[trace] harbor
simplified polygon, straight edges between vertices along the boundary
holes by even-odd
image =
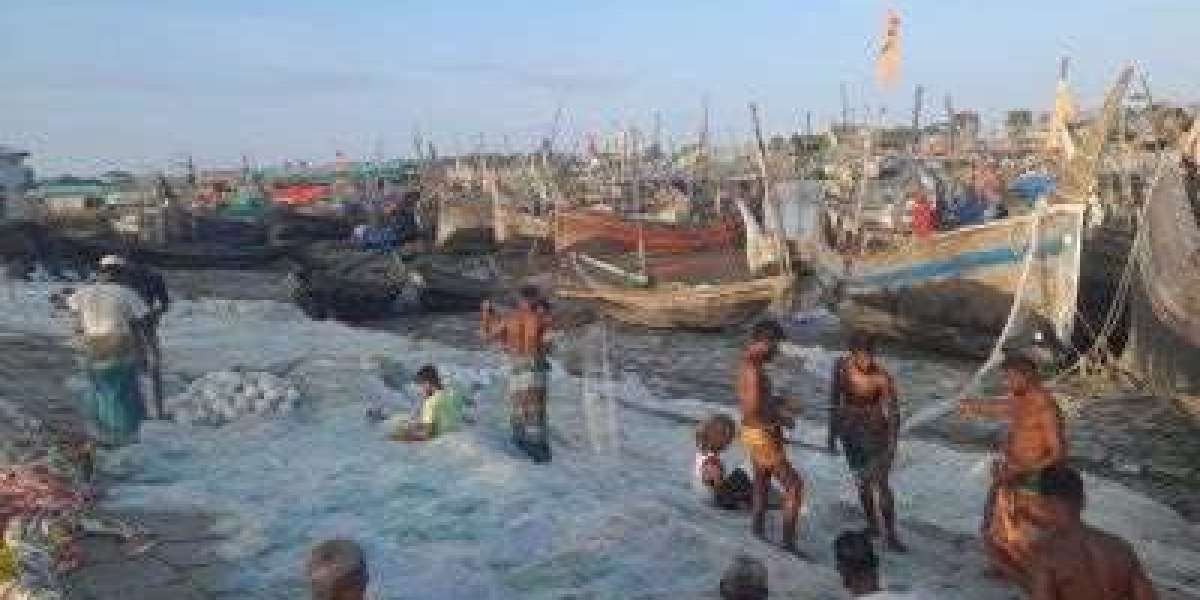
[[[345,64],[310,60],[304,68],[259,71],[260,82],[218,92],[159,75],[116,95],[147,100],[193,88],[198,124],[212,107],[237,98],[243,133],[206,131],[180,119],[191,140],[150,118],[129,128],[158,127],[163,137],[91,136],[39,124],[31,102],[13,102],[18,127],[0,128],[0,600],[506,598],[1200,598],[1200,106],[1189,100],[1188,74],[1074,50],[1070,58],[1053,31],[1030,27],[1040,63],[1026,65],[1019,93],[999,94],[962,73],[952,76],[931,67],[967,59],[923,47],[939,37],[909,20],[937,23],[938,12],[889,4],[851,36],[867,37],[870,53],[800,95],[774,69],[734,69],[709,55],[714,74],[746,84],[712,92],[681,74],[679,90],[602,103],[607,77],[435,61],[442,67],[359,61],[363,74],[343,72]],[[352,101],[301,128],[290,118],[325,102],[320,97],[370,98],[389,76],[427,78],[387,100],[431,104],[419,119],[380,120]],[[288,84],[304,90],[306,69],[335,63],[336,92],[277,96]],[[413,41],[330,37],[344,55]],[[440,76],[488,89],[470,97],[456,89],[433,91]],[[350,552],[351,573],[321,563],[330,547]],[[738,565],[756,574],[744,597],[730,592]],[[13,98],[56,97],[36,76]],[[231,72],[254,61],[209,49]],[[1122,564],[1104,569],[1079,557],[1095,552]],[[358,142],[324,128],[334,114]],[[402,121],[411,143],[387,147]],[[726,507],[735,473],[746,488]],[[1055,540],[1087,545],[1065,555]],[[230,36],[250,22],[225,21]]]

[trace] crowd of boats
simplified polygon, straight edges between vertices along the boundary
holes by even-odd
[[[205,185],[194,176],[157,183],[157,240],[30,224],[4,244],[6,256],[55,254],[85,262],[117,250],[165,267],[254,267],[287,261],[296,302],[314,318],[372,319],[403,311],[468,309],[514,289],[518,280],[534,280],[561,299],[630,325],[657,328],[722,329],[743,323],[772,308],[825,305],[837,312],[845,325],[934,350],[987,358],[1008,345],[1036,347],[1057,364],[1109,364],[1132,379],[1182,397],[1200,414],[1195,395],[1200,378],[1200,284],[1194,162],[1188,163],[1197,131],[1183,114],[1160,105],[1131,106],[1132,69],[1121,71],[1100,108],[1086,122],[1059,108],[1040,144],[999,152],[968,146],[929,152],[915,126],[911,146],[888,146],[872,126],[843,126],[815,145],[813,135],[764,140],[752,105],[755,141],[729,158],[720,156],[704,139],[673,154],[624,132],[614,146],[578,154],[555,153],[550,146],[526,155],[478,154],[446,159],[429,154],[399,170],[336,169],[331,184],[272,179],[247,167],[230,186]],[[354,200],[331,205],[320,199],[338,188]]]

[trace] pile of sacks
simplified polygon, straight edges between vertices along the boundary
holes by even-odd
[[[296,407],[301,397],[299,390],[286,380],[270,373],[259,372],[220,371],[207,374],[191,383],[185,391],[168,399],[165,408],[176,422],[197,425],[219,426],[253,415],[273,416],[290,414]]]

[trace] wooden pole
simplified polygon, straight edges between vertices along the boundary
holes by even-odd
[[[924,89],[921,84],[916,86],[912,119],[913,151],[914,154],[918,152],[921,138],[920,127],[920,117],[922,109]]]
[[[947,118],[947,155],[953,159],[955,153],[956,131],[956,119],[951,97],[948,93],[945,97],[945,107]]]
[[[842,109],[842,123],[843,127],[849,127],[850,118],[849,114],[850,112],[848,92],[846,83],[841,83],[840,90]]]

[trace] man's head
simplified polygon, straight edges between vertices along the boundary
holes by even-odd
[[[442,388],[442,383],[437,369],[432,365],[426,365],[419,368],[414,377],[414,382],[420,389],[423,396],[427,397],[432,395]]]
[[[738,554],[723,575],[720,581],[720,597],[724,600],[765,600],[768,596],[768,576],[766,566],[759,560],[743,554]]]
[[[1086,495],[1082,478],[1076,470],[1066,465],[1049,466],[1038,473],[1037,495],[1025,494],[1020,507],[1027,517],[1040,528],[1051,530],[1069,527],[1079,522],[1082,511],[1086,503]]]
[[[1009,392],[1016,395],[1023,395],[1031,388],[1037,385],[1039,377],[1036,363],[1028,357],[1021,354],[1014,353],[1007,356],[1002,363],[1001,366],[1006,386]]]
[[[701,422],[696,431],[696,438],[697,448],[703,452],[722,452],[731,444],[736,433],[736,423],[726,414],[716,414]]]
[[[860,332],[852,335],[849,340],[848,347],[850,358],[856,368],[863,370],[869,370],[874,367],[875,341],[870,335]]]
[[[111,282],[118,278],[119,274],[128,264],[126,260],[121,256],[109,254],[103,257],[99,261],[96,276],[97,281],[104,282]]]
[[[518,293],[519,297],[518,301],[521,309],[532,310],[537,306],[541,300],[541,294],[537,287],[531,285],[527,285],[520,288]]]
[[[765,362],[771,360],[777,352],[779,342],[785,339],[784,329],[775,321],[771,320],[759,321],[752,329],[750,335],[749,350],[751,355]]]
[[[357,543],[347,540],[331,540],[320,543],[311,550],[306,566],[306,575],[311,586],[313,600],[360,600],[364,598],[368,582],[368,574],[364,553]]]
[[[848,531],[839,535],[834,542],[835,565],[842,578],[844,586],[855,595],[867,594],[878,591],[878,559],[870,537],[866,532]]]

